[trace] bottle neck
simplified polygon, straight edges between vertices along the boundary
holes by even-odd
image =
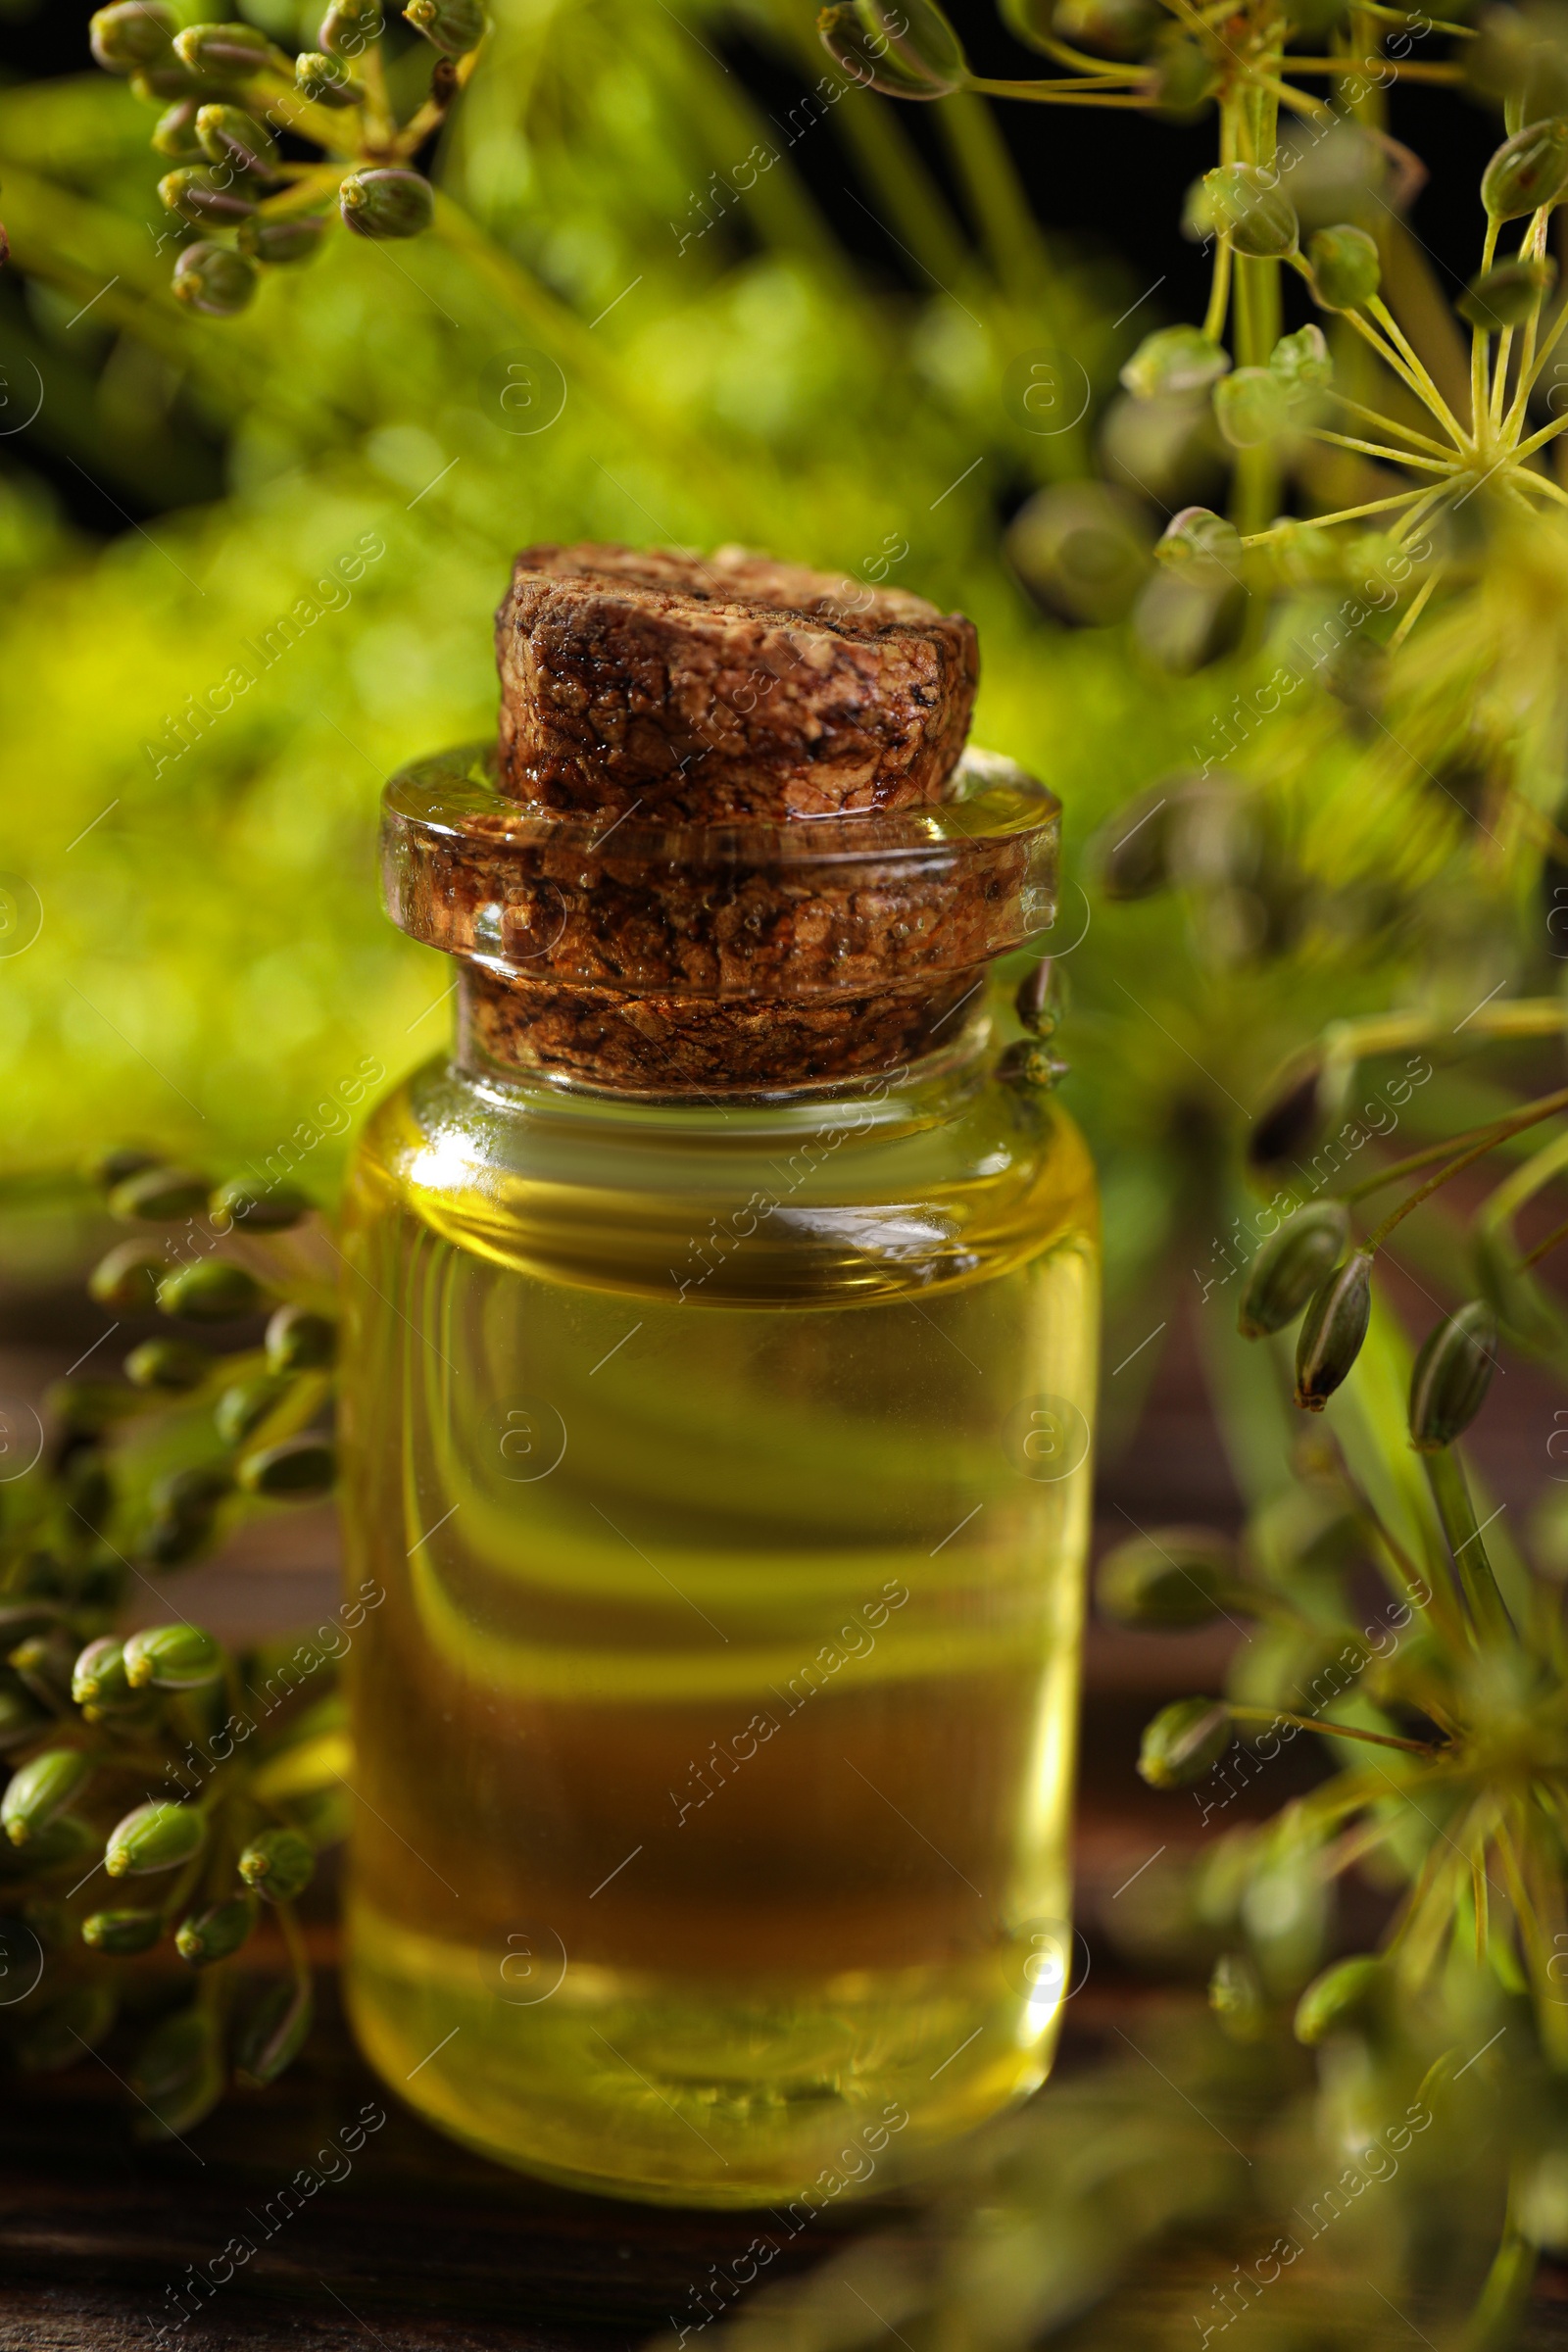
[[[898,988],[852,996],[759,1001],[632,994],[616,989],[524,977],[470,960],[461,967],[457,994],[456,1057],[459,1068],[474,1076],[525,1078],[635,1099],[676,1101],[762,1101],[891,1084],[925,1063],[935,1067],[974,1027],[985,1001],[986,964]]]
[[[867,1056],[856,1066],[798,1076],[772,1062],[738,1080],[733,1036],[715,1037],[710,1062],[691,1053],[657,1063],[639,1032],[640,1053],[630,1083],[607,1082],[602,1047],[578,1069],[556,1057],[524,1058],[510,1028],[502,1035],[503,1052],[494,1051],[495,997],[480,966],[469,965],[460,971],[451,1067],[455,1075],[480,1088],[500,1107],[611,1117],[627,1113],[662,1125],[665,1112],[682,1125],[713,1123],[729,1132],[751,1125],[753,1112],[763,1126],[819,1123],[852,1111],[858,1129],[946,1118],[983,1083],[993,1032],[986,967],[971,976],[966,994],[929,1021],[909,1021],[913,1050],[898,1050],[905,1038],[881,1033],[882,1057]],[[738,1008],[709,1005],[713,1015]]]
[[[382,843],[386,904],[403,930],[459,960],[458,1067],[649,1100],[770,1099],[874,1081],[941,1055],[982,998],[990,963],[1036,937],[1054,921],[1059,808],[1052,795],[1008,761],[971,748],[947,780],[940,803],[813,819],[668,824],[657,816],[603,817],[511,799],[496,790],[493,751],[461,747],[401,771],[384,793]]]

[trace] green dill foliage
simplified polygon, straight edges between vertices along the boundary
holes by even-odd
[[[150,1580],[215,1552],[263,1496],[318,1494],[331,1483],[331,1448],[318,1431],[330,1399],[331,1252],[306,1200],[252,1185],[213,1188],[139,1152],[110,1152],[91,1171],[114,1213],[137,1230],[94,1270],[92,1292],[130,1319],[158,1312],[190,1321],[197,1276],[206,1276],[195,1339],[144,1339],[129,1349],[122,1380],[101,1371],[58,1384],[47,1401],[53,1437],[38,1422],[36,1458],[0,1491],[0,1751],[8,1776],[0,1801],[0,1928],[8,1981],[0,2035],[18,2066],[40,2074],[76,2063],[109,2038],[133,2091],[142,2137],[182,2136],[213,2107],[230,2079],[267,2082],[300,2050],[312,2020],[313,1983],[294,1904],[312,1879],[317,1851],[341,1838],[348,1742],[332,1688],[334,1665],[379,1596],[365,1588],[318,1634],[235,1655],[183,1616],[120,1633],[127,1607],[144,1616]],[[309,1447],[313,1481],[267,1482],[255,1468]],[[264,1405],[241,1417],[223,1407],[271,1367]]]
[[[1568,1236],[1557,1224],[1525,1249],[1514,1222],[1563,1170],[1568,1089],[1490,1104],[1491,1115],[1359,1173],[1350,1156],[1365,1139],[1337,1113],[1361,1063],[1416,1045],[1442,1050],[1434,1024],[1407,1016],[1340,1024],[1284,1076],[1272,1113],[1276,1158],[1316,1167],[1327,1193],[1277,1193],[1275,1228],[1253,1252],[1236,1304],[1240,1335],[1272,1354],[1276,1396],[1328,1421],[1295,1446],[1296,1476],[1261,1501],[1237,1553],[1197,1530],[1151,1531],[1101,1563],[1101,1604],[1119,1621],[1154,1625],[1225,1618],[1249,1627],[1223,1695],[1175,1701],[1149,1726],[1140,1770],[1155,1788],[1189,1789],[1211,1843],[1174,1901],[1187,1935],[1221,1941],[1210,2000],[1230,2032],[1266,2033],[1268,2004],[1292,2006],[1295,2039],[1320,2051],[1319,2130],[1347,2115],[1342,2143],[1355,2153],[1402,2047],[1429,2057],[1419,2095],[1444,2132],[1448,2096],[1487,2058],[1498,2160],[1476,2159],[1471,2177],[1496,2242],[1462,2343],[1477,2347],[1513,2341],[1539,2252],[1568,2241],[1565,2078],[1568,2070],[1568,1647],[1560,1511],[1544,1480],[1534,1529],[1517,1539],[1459,1449],[1510,1353],[1564,1373],[1562,1315],[1533,1272]],[[1414,1355],[1381,1296],[1381,1263],[1419,1213],[1442,1220],[1447,1290],[1472,1278],[1478,1291],[1439,1314]],[[1336,1769],[1258,1827],[1225,1820],[1241,1793],[1265,1787],[1286,1746],[1321,1740]],[[1335,1944],[1335,1890],[1353,1875],[1371,1886],[1388,1917],[1374,1950],[1324,1966]],[[1488,1047],[1563,1033],[1560,999],[1478,1007],[1475,1021]],[[1446,1188],[1470,1177],[1464,1216],[1446,1207]],[[1181,1612],[1161,1609],[1180,1570]]]
[[[135,97],[160,110],[151,137],[156,153],[176,165],[159,180],[158,195],[166,210],[204,234],[178,252],[171,286],[175,298],[211,318],[233,318],[254,300],[263,271],[311,260],[335,219],[361,236],[376,240],[415,237],[430,225],[435,209],[431,187],[409,164],[437,132],[471,71],[487,27],[483,10],[468,0],[409,0],[403,22],[424,35],[436,53],[424,96],[404,111],[385,61],[380,1],[329,6],[316,33],[320,46],[290,53],[254,25],[230,21],[185,24],[166,0],[114,0],[91,18],[92,55],[106,72],[126,76]],[[311,162],[285,162],[277,141],[280,134],[318,151]]]
[[[1560,1317],[1530,1273],[1568,1234],[1555,1226],[1525,1251],[1512,1220],[1568,1163],[1568,1089],[1510,1103],[1497,1086],[1492,1116],[1362,1171],[1341,1110],[1361,1064],[1443,1047],[1434,1024],[1395,1016],[1340,1026],[1281,1082],[1272,1137],[1317,1166],[1330,1120],[1341,1151],[1325,1192],[1275,1193],[1275,1221],[1230,1303],[1276,1447],[1272,1462],[1233,1402],[1226,1430],[1257,1494],[1240,1542],[1195,1526],[1143,1528],[1099,1563],[1101,1615],[1135,1629],[1237,1628],[1225,1689],[1168,1703],[1146,1729],[1139,1771],[1190,1819],[1102,1908],[1099,1931],[1164,1976],[1161,2000],[1116,2013],[1108,2060],[1062,2083],[1026,2114],[902,2177],[916,2213],[729,2315],[738,2289],[722,2277],[705,2281],[694,2314],[739,2352],[814,2352],[875,2343],[890,2326],[911,2340],[1007,2349],[1060,2336],[1077,2347],[1203,2343],[1241,2320],[1268,2352],[1427,2340],[1471,2352],[1518,2342],[1540,2256],[1568,2244],[1568,1647],[1563,1509],[1544,1470],[1534,1524],[1518,1538],[1460,1450],[1502,1370],[1528,1350],[1561,1373]],[[1413,1228],[1443,1216],[1448,1291],[1483,1261],[1496,1297],[1459,1298],[1412,1349],[1383,1298],[1388,1254]],[[1492,1006],[1483,1051],[1563,1032],[1560,1001]],[[1467,1190],[1462,1223],[1445,1203],[1454,1178],[1491,1167],[1492,1191]],[[1206,1978],[1208,2026],[1192,1995]]]

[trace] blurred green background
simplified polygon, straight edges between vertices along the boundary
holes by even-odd
[[[1183,184],[1210,159],[1211,128],[952,101],[904,109],[832,77],[806,0],[497,0],[490,47],[432,166],[453,208],[430,236],[393,246],[335,235],[311,267],[270,272],[254,309],[228,322],[190,317],[170,298],[171,220],[158,202],[148,109],[86,59],[87,6],[5,7],[0,204],[14,255],[0,281],[0,1071],[7,1168],[23,1183],[112,1138],[145,1139],[225,1173],[293,1139],[322,1199],[335,1186],[367,1059],[395,1075],[441,1044],[449,972],[380,915],[373,855],[379,783],[403,760],[493,727],[491,617],[515,548],[536,537],[753,544],[925,593],[977,618],[985,659],[976,738],[1034,766],[1067,804],[1067,875],[1057,935],[1074,988],[1066,1100],[1088,1126],[1106,1179],[1113,1300],[1190,1276],[1172,1238],[1224,1225],[1209,1194],[1282,1056],[1333,1013],[1389,1001],[1442,934],[1444,985],[1465,1000],[1526,959],[1515,919],[1531,877],[1476,862],[1461,805],[1411,769],[1369,791],[1366,742],[1315,686],[1273,732],[1258,773],[1291,842],[1293,919],[1278,938],[1217,917],[1213,899],[1117,908],[1096,899],[1087,846],[1109,809],[1195,755],[1267,651],[1177,678],[1151,663],[1120,622],[1074,626],[1014,568],[1031,497],[1115,463],[1127,416],[1115,370],[1147,329],[1199,308],[1203,271],[1175,227]],[[1131,527],[1149,541],[1215,465],[1201,450],[1164,472],[1140,444]],[[1444,93],[1449,159],[1488,153],[1495,122]],[[314,39],[314,6],[245,0],[239,13],[284,41]],[[988,5],[955,12],[982,64],[1018,68]],[[1469,221],[1474,179],[1464,168],[1436,190],[1431,235]],[[241,661],[262,674],[217,717],[190,714]],[[365,568],[347,587],[317,584],[358,552]],[[1054,390],[1044,412],[1025,397],[1043,366]],[[418,46],[394,19],[391,55]]]

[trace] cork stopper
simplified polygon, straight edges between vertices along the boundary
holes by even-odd
[[[974,625],[906,593],[882,591],[729,547],[705,558],[682,550],[637,552],[618,546],[548,546],[523,550],[497,618],[501,790],[523,801],[609,815],[640,812],[711,821],[743,815],[797,819],[923,805],[939,799],[967,738],[979,667]]]
[[[704,557],[605,546],[525,550],[496,622],[503,705],[499,742],[419,761],[393,779],[384,797],[383,855],[388,911],[409,933],[461,958],[459,1049],[465,1063],[650,1096],[699,1097],[830,1085],[888,1073],[953,1042],[982,1002],[985,964],[1054,921],[1059,808],[1051,794],[1007,761],[963,747],[977,675],[973,626],[909,595],[880,593],[734,549]]]

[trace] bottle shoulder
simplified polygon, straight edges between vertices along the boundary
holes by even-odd
[[[646,1297],[700,1298],[704,1303],[847,1302],[983,1279],[1063,1242],[1093,1248],[1096,1220],[1093,1165],[1075,1124],[1058,1106],[985,1078],[948,1097],[887,1103],[838,1098],[792,1105],[748,1105],[728,1113],[528,1098],[489,1088],[437,1063],[412,1076],[381,1104],[364,1135],[351,1186],[350,1220],[359,1229],[384,1216],[412,1216],[459,1247],[509,1266]]]

